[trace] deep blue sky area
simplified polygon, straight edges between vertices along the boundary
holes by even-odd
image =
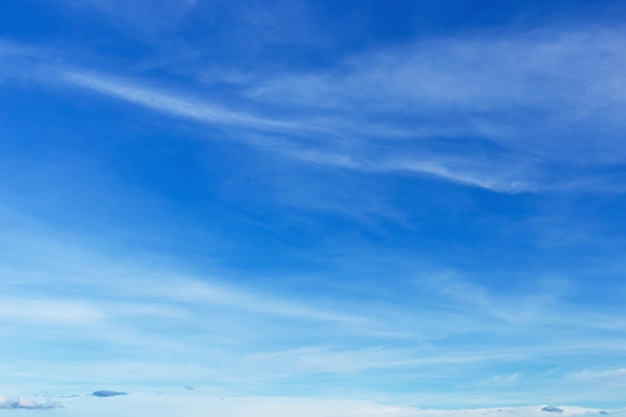
[[[15,0],[0,5],[0,410],[8,415],[44,409],[57,416],[141,415],[235,416],[422,417],[457,409],[472,417],[506,408],[511,415],[542,416],[557,406],[567,415],[626,414],[625,296],[626,198],[626,93],[626,3],[611,1],[509,1],[105,0]],[[103,390],[128,394],[103,398],[91,394]]]

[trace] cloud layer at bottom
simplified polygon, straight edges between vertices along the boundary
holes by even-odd
[[[115,415],[150,415],[155,417],[177,415],[184,415],[188,417],[249,417],[291,417],[295,415],[302,417],[362,417],[367,416],[388,417],[547,417],[554,414],[545,410],[559,409],[559,416],[604,416],[626,417],[626,409],[609,410],[562,405],[539,405],[516,407],[461,409],[423,409],[407,406],[382,404],[365,401],[330,399],[268,397],[213,397],[195,393],[191,394],[136,394],[112,398],[104,403],[91,396],[74,397],[66,408],[55,413],[60,417],[75,417],[87,415],[95,417]],[[44,406],[40,404],[38,408],[52,408],[57,406]],[[21,400],[24,405],[29,400]],[[37,408],[24,406],[19,408]]]

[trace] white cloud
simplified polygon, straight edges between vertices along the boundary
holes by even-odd
[[[42,409],[61,408],[64,406],[60,403],[55,401],[37,402],[25,397],[18,397],[16,400],[12,400],[0,395],[0,409],[22,409],[33,410]]]
[[[170,93],[161,92],[129,83],[115,80],[104,76],[96,76],[74,71],[64,71],[59,71],[60,77],[70,83],[82,87],[158,111],[217,125],[236,126],[243,128],[272,129],[290,129],[298,126],[293,124],[276,120],[258,117],[253,115],[227,109],[218,105],[209,103]]]
[[[306,148],[294,149],[287,144],[280,148],[274,148],[275,152],[300,160],[315,164],[337,167],[372,173],[394,173],[417,174],[435,177],[447,181],[498,192],[512,193],[536,191],[544,187],[529,180],[516,179],[516,177],[524,178],[523,171],[520,167],[496,167],[494,163],[485,162],[482,166],[469,163],[461,157],[442,156],[435,154],[418,157],[391,157],[386,159],[382,157],[361,157],[329,151],[322,151]]]

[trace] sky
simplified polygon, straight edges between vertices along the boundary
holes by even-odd
[[[626,415],[626,280],[626,181],[626,3],[613,1],[353,0],[8,0],[0,6],[0,415],[251,417],[420,417],[594,415]]]

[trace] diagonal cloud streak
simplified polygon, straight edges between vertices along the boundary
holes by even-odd
[[[100,77],[96,77],[81,73],[63,70],[59,72],[60,78],[72,84],[155,110],[177,116],[189,118],[208,123],[214,123],[220,125],[246,127],[261,129],[284,129],[295,128],[290,123],[256,117],[245,113],[234,112],[209,104],[158,92],[114,81]]]

